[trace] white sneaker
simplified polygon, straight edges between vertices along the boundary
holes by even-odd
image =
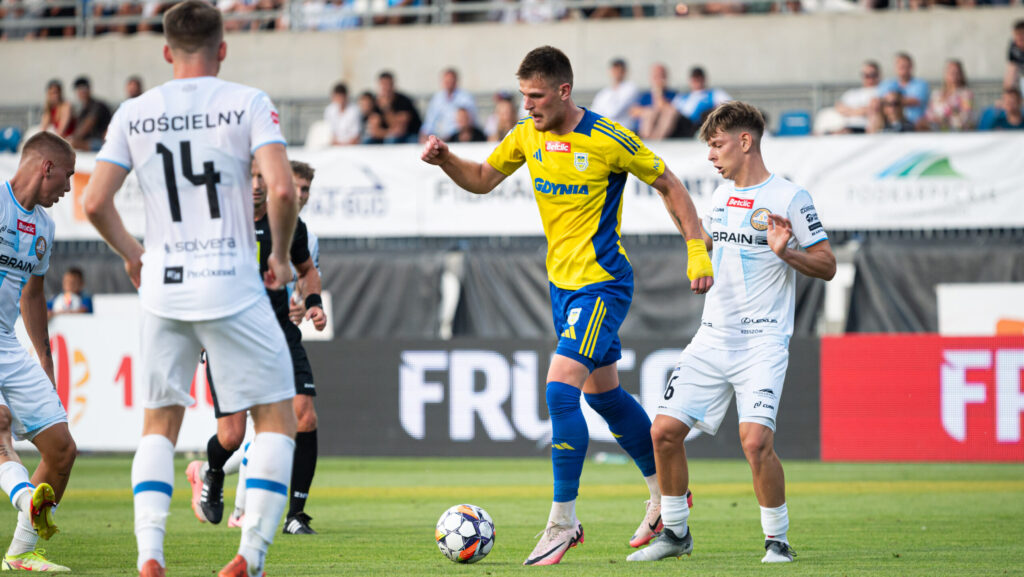
[[[644,518],[629,542],[630,547],[636,548],[641,547],[651,541],[656,535],[662,531],[663,525],[661,515],[661,504],[649,500],[645,502],[646,511]]]
[[[563,556],[570,548],[575,547],[579,544],[584,542],[584,532],[580,521],[576,520],[572,526],[567,526],[550,523],[542,533],[541,539],[523,565],[553,565],[559,563]]]
[[[689,527],[685,536],[678,538],[671,529],[665,528],[651,543],[648,547],[639,550],[627,556],[627,561],[655,561],[671,557],[679,558],[684,555],[691,555],[693,548],[693,541]]]
[[[789,544],[774,540],[765,540],[766,555],[761,559],[762,563],[784,563],[793,561],[796,554]]]

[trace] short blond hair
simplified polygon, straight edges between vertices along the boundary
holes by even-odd
[[[66,158],[71,158],[76,155],[71,145],[63,138],[51,132],[44,131],[35,134],[27,140],[23,147],[22,152],[23,157],[29,154],[34,153],[39,155],[46,159],[53,160],[55,156],[62,155]]]
[[[708,115],[700,129],[699,136],[702,141],[708,142],[720,131],[729,133],[737,131],[747,131],[753,136],[755,142],[759,143],[765,129],[764,117],[756,107],[740,101],[728,101],[718,106]]]

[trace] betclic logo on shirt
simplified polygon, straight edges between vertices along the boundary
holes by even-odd
[[[34,235],[36,234],[36,229],[35,224],[31,223],[18,219],[17,224],[18,230],[27,234]]]
[[[557,141],[545,141],[545,151],[550,152],[571,153],[571,145],[569,142]]]

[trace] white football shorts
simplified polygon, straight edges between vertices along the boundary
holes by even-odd
[[[175,405],[190,406],[195,402],[189,393],[203,347],[213,361],[210,366],[217,398],[222,411],[229,413],[292,398],[295,393],[291,356],[283,333],[268,300],[265,296],[250,307],[228,317],[202,321],[182,321],[158,316],[148,311],[143,312],[141,334],[142,384],[148,386],[144,403],[145,408],[158,408]]]
[[[12,431],[17,438],[31,440],[40,432],[55,424],[68,421],[67,414],[52,383],[41,366],[12,334],[11,336],[0,337],[0,404],[8,407],[12,416]]]
[[[720,350],[692,342],[682,353],[666,387],[663,399],[659,402],[658,413],[677,419],[692,428],[714,435],[721,424],[733,394],[736,396],[739,421],[759,423],[775,431],[775,422],[788,364],[789,348],[781,343],[767,343],[743,350]]]

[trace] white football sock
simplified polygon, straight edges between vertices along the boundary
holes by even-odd
[[[760,507],[762,528],[767,540],[773,540],[788,543],[786,534],[789,527],[789,523],[787,506],[785,503],[777,508],[772,508]]]
[[[235,513],[244,512],[246,500],[246,492],[245,485],[248,474],[248,459],[251,442],[246,442],[241,451],[242,458],[239,464],[238,477],[235,500]]]
[[[280,521],[288,500],[288,485],[290,481],[295,443],[293,439],[283,434],[264,432],[256,435],[249,449],[246,486],[246,513],[242,529],[242,536],[238,553],[245,558],[250,575],[260,575],[264,564],[264,559]]]
[[[27,469],[18,461],[8,461],[0,465],[0,487],[10,498],[12,505],[19,511],[29,513],[31,498],[35,486],[31,483]]]
[[[7,556],[14,556],[33,551],[39,538],[31,523],[30,513],[25,512],[19,512],[17,522],[12,541],[7,552]]]
[[[174,486],[174,446],[169,439],[161,435],[146,435],[141,439],[133,461],[131,477],[134,496],[135,530],[138,547],[138,556],[137,567],[140,571],[144,563],[150,559],[156,559],[161,566],[166,566],[163,551],[165,527]]]
[[[650,494],[650,500],[654,503],[660,503],[662,497],[656,474],[644,477],[644,479],[648,486]]]
[[[679,496],[675,496],[663,495],[661,499],[662,509],[661,508],[662,520],[665,528],[671,529],[676,536],[681,538],[686,535],[688,528],[688,517],[690,512],[685,495]]]
[[[576,500],[563,502],[552,502],[552,506],[548,523],[553,523],[564,526],[573,526],[577,519],[575,511]]]

